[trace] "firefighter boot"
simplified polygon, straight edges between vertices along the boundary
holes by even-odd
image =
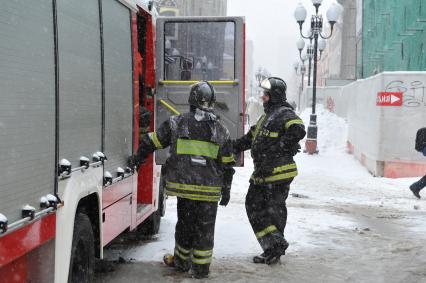
[[[190,270],[191,266],[191,265],[190,261],[181,259],[180,257],[174,256],[174,267],[177,271],[182,272],[188,272]]]
[[[283,238],[283,242],[279,244],[278,244],[269,250],[265,251],[266,256],[265,259],[265,263],[269,265],[275,264],[279,262],[282,255],[285,255],[285,252],[289,245],[289,243],[284,239]]]
[[[266,262],[266,256],[267,258],[266,252],[264,252],[261,254],[253,257],[253,262],[257,264],[265,264]]]
[[[175,268],[177,271],[181,272],[185,272],[189,271],[190,267],[190,264],[181,260],[180,260],[173,255],[169,254],[165,254],[163,257],[163,262],[164,262],[166,266]]]
[[[209,265],[201,265],[193,264],[192,267],[192,274],[191,274],[193,278],[197,279],[201,279],[208,278],[209,272]]]

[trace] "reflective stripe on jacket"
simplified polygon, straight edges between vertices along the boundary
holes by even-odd
[[[169,147],[169,156],[166,163],[166,191],[167,195],[198,201],[216,202],[220,200],[222,188],[230,188],[234,171],[232,167],[235,162],[228,130],[224,127],[220,121],[216,119],[198,120],[194,118],[194,113],[190,112],[177,116],[173,116],[159,127],[156,132],[151,133],[143,138],[138,151],[138,156],[141,160],[149,153],[158,149]]]
[[[257,184],[264,184],[285,182],[297,176],[297,166],[292,157],[297,153],[300,148],[299,142],[306,134],[302,120],[297,116],[291,108],[283,106],[276,108],[260,117],[256,125],[252,127],[247,134],[234,142],[234,152],[239,152],[250,149],[254,164],[255,169],[251,177],[250,182]]]

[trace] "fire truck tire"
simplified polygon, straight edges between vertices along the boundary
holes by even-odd
[[[90,283],[94,281],[95,259],[94,236],[89,217],[86,214],[78,213],[75,219],[71,255],[69,275],[68,283]]]
[[[156,234],[158,234],[160,226],[161,220],[161,212],[159,209],[151,215],[140,225],[138,229],[143,236],[152,236]]]
[[[148,236],[149,237],[158,234],[160,226],[161,221],[161,217],[164,215],[165,205],[165,199],[164,192],[165,191],[160,188],[159,201],[159,205],[157,211],[156,211],[147,218],[138,228],[139,233],[144,236]]]

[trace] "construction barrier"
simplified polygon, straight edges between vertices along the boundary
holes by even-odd
[[[327,109],[348,120],[348,151],[353,154],[374,176],[396,178],[422,176],[426,173],[426,158],[414,149],[415,136],[418,129],[426,126],[426,72],[384,72],[369,78],[357,81],[342,87],[332,87],[318,88],[317,95],[317,103],[323,104]],[[312,88],[308,88],[304,95],[304,107],[310,107],[312,100]]]

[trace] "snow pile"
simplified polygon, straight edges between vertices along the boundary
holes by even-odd
[[[316,111],[317,116],[318,136],[317,138],[318,142],[318,148],[320,152],[324,151],[333,150],[343,149],[346,147],[346,143],[348,134],[348,127],[346,121],[335,114],[325,109],[323,105],[319,104],[318,103]],[[311,109],[307,108],[302,112],[301,117],[304,122],[307,131],[307,129],[309,124]]]

